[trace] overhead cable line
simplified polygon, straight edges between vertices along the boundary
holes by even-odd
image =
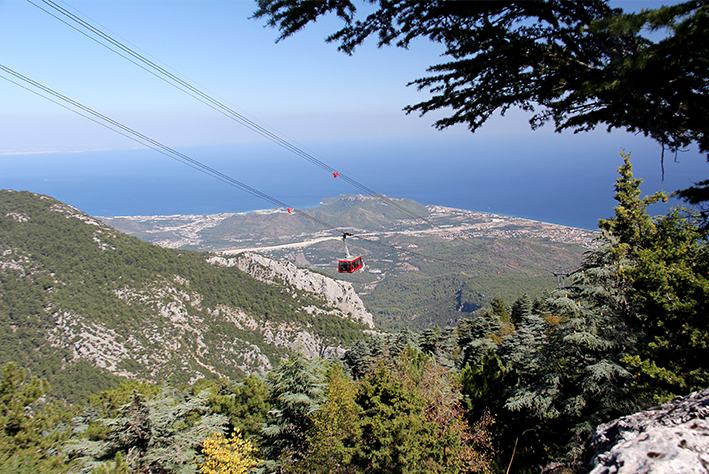
[[[33,88],[28,87],[21,83],[0,74],[1,78],[60,106],[110,130],[206,174],[285,209],[290,213],[294,213],[319,224],[325,228],[331,230],[340,231],[341,227],[335,226],[303,210],[298,210],[275,198],[233,178],[211,167],[137,131],[36,81],[0,63],[0,71],[10,75]],[[425,259],[434,260],[457,265],[472,265],[464,262],[457,262],[404,249],[356,234],[349,234],[357,239],[392,249],[399,252],[415,255]]]
[[[19,73],[10,68],[0,64],[0,70],[50,95],[71,106],[66,106],[46,96],[5,77],[5,79],[66,108],[132,140],[159,152],[202,172],[243,190],[255,196],[270,202],[278,206],[295,212],[332,230],[337,230],[337,228],[305,212],[296,209],[271,196],[241,182],[203,163],[165,145],[70,98]],[[74,109],[80,109],[82,113]],[[83,114],[88,114],[92,117]]]
[[[335,177],[345,181],[369,195],[376,197],[392,207],[415,219],[421,220],[434,228],[439,228],[431,220],[412,211],[345,174],[318,158],[239,112],[172,73],[136,51],[70,11],[51,0],[40,0],[46,5],[78,25],[109,44],[103,42],[78,28],[44,8],[33,0],[26,1],[87,37],[178,89],[258,134],[327,171]]]

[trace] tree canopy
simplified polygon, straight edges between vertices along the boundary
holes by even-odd
[[[471,2],[394,0],[363,2],[377,5],[370,14],[362,15],[352,1],[259,0],[255,18],[265,18],[268,25],[280,29],[279,40],[290,36],[325,14],[335,14],[345,25],[327,38],[328,42],[338,43],[341,51],[350,54],[370,36],[375,36],[379,44],[408,48],[416,38],[425,38],[445,45],[444,62],[428,67],[429,76],[413,80],[410,84],[430,91],[432,98],[405,108],[407,112],[427,113],[436,110],[451,110],[449,115],[434,122],[439,129],[462,123],[474,132],[494,113],[517,107],[532,113],[530,123],[533,129],[551,121],[557,130],[587,131],[601,124],[609,129],[620,128],[650,136],[672,152],[696,143],[703,153],[709,153],[709,54],[709,2],[696,0],[630,14],[609,6],[606,0],[576,2],[567,0]],[[682,197],[696,201],[709,199],[709,181],[702,181]],[[650,39],[658,31],[662,33],[659,40]]]

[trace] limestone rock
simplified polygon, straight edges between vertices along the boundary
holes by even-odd
[[[709,473],[709,388],[683,397],[679,397],[663,405],[627,416],[599,426],[591,439],[590,449],[595,452],[590,463],[591,474],[636,474],[649,473],[660,474]]]
[[[320,295],[331,305],[341,311],[343,316],[367,325],[371,328],[374,328],[373,316],[369,313],[349,282],[335,280],[329,277],[300,268],[290,262],[273,260],[262,255],[248,252],[239,254],[235,258],[213,257],[209,258],[210,263],[236,267],[255,278],[266,283],[275,283],[279,280],[291,285],[300,290]]]

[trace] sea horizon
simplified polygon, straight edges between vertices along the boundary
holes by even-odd
[[[188,147],[182,152],[274,200],[265,200],[148,149],[24,154],[0,156],[0,188],[29,191],[50,196],[93,216],[109,217],[124,216],[195,215],[251,212],[284,207],[303,209],[315,207],[325,199],[345,194],[367,194],[343,180],[268,143]],[[467,141],[443,140],[369,141],[365,143],[317,143],[317,147],[338,159],[327,164],[377,193],[396,198],[408,198],[420,203],[527,219],[596,231],[599,219],[613,217],[614,185],[622,160],[617,151],[593,152],[590,147],[556,147],[552,156],[540,137],[540,149],[525,148],[524,159],[506,159],[521,153],[508,143],[484,143],[472,150]],[[672,162],[666,163],[668,179],[663,183],[654,157],[641,149],[643,158],[633,160],[635,175],[646,180],[641,187],[644,195],[662,188],[672,192],[690,182],[686,175],[693,176],[704,169],[696,166],[678,177]],[[665,213],[675,202],[650,208],[656,214]],[[573,151],[574,158],[564,158]]]

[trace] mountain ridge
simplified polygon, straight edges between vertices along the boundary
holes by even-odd
[[[362,304],[348,282],[329,281],[330,288],[338,288],[358,308],[357,321],[347,312],[329,303],[317,289],[327,277],[299,269],[300,288],[281,277],[262,282],[237,267],[210,262],[211,254],[183,250],[165,249],[124,234],[70,206],[43,195],[3,190],[0,194],[0,264],[0,363],[14,361],[51,380],[65,377],[67,369],[82,367],[87,377],[108,382],[114,376],[189,384],[200,378],[239,377],[252,373],[264,373],[293,351],[312,356],[336,352],[361,337],[373,325]],[[264,256],[248,265],[253,273],[269,271]]]

